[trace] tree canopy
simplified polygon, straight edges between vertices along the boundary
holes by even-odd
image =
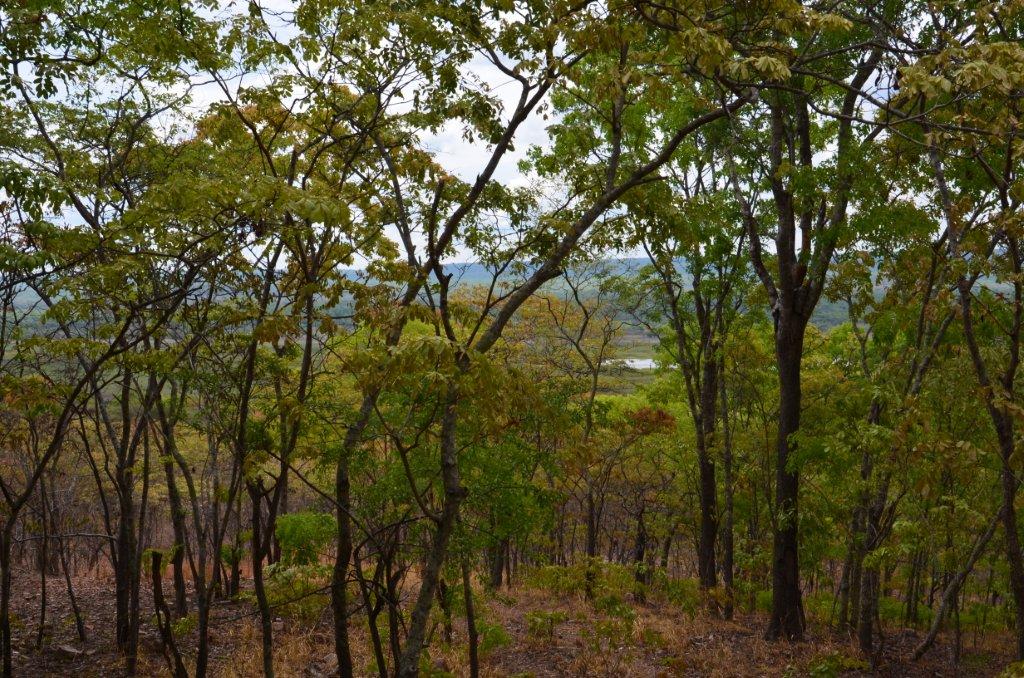
[[[826,639],[841,650],[794,669],[818,676],[859,669],[901,672],[952,643],[949,662],[961,662],[964,629],[987,638],[994,662],[1024,661],[1024,556],[1018,519],[1022,390],[1017,388],[1024,330],[1024,129],[1024,3],[1017,0],[660,2],[219,0],[10,0],[0,10],[0,676],[44,672],[54,653],[79,662],[98,644],[121,673],[285,675],[300,628],[315,636],[323,674],[401,676],[516,671],[499,646],[558,647],[558,626],[577,628],[575,663],[542,668],[560,673],[628,675],[653,656],[680,675],[696,659],[636,615],[669,609],[718,623],[730,619],[774,643]],[[537,593],[576,600],[600,621],[587,628],[555,608],[522,610],[512,596]],[[521,638],[502,625],[496,606],[516,611]],[[888,642],[901,628],[920,632],[899,646]],[[105,576],[113,593],[82,594]],[[109,613],[109,630],[84,621]]]

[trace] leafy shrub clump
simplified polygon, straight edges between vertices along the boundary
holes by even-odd
[[[587,575],[589,570],[592,576],[591,589],[595,595],[614,594],[624,596],[633,590],[635,583],[635,574],[632,567],[594,559],[589,562],[585,561],[567,566],[548,565],[536,568],[529,572],[526,580],[529,585],[564,596],[585,594],[587,588]]]
[[[266,567],[268,576],[266,587],[269,605],[279,614],[309,622],[315,621],[329,603],[328,589],[330,581],[331,567],[321,564],[285,566],[282,561]],[[246,597],[253,597],[251,593]]]
[[[839,652],[834,652],[817,659],[808,667],[808,675],[814,678],[835,678],[847,672],[856,671],[870,671],[870,664],[863,659],[852,657]]]
[[[544,639],[551,640],[558,625],[568,620],[568,616],[566,613],[559,611],[548,612],[544,611],[530,611],[525,616],[528,636],[535,639]]]
[[[508,633],[500,623],[481,620],[477,620],[476,624],[478,635],[479,649],[481,656],[485,656],[490,652],[500,647],[508,646],[512,640]]]
[[[281,548],[281,563],[285,566],[304,566],[316,563],[327,544],[335,537],[337,530],[337,522],[332,514],[306,511],[280,516],[277,521],[275,535]]]
[[[700,592],[696,581],[689,579],[675,579],[668,577],[663,569],[658,569],[653,574],[651,590],[652,595],[669,603],[679,608],[690,616],[695,615],[700,605]]]

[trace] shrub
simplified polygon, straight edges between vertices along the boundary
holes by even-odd
[[[266,589],[269,604],[282,615],[310,622],[316,620],[329,602],[326,590],[331,572],[331,568],[322,564],[285,566],[282,561],[266,567],[268,576]]]
[[[632,591],[635,583],[634,569],[630,566],[625,566],[594,559],[589,562],[585,561],[568,566],[543,566],[532,570],[527,576],[527,583],[535,587],[560,595],[582,595],[586,589],[588,568],[593,574],[593,592],[597,595],[612,593],[623,596]]]
[[[560,595],[571,595],[583,593],[585,584],[585,567],[579,563],[574,565],[565,567],[553,565],[538,567],[527,574],[527,583],[535,587]]]
[[[640,635],[640,641],[644,646],[662,649],[668,647],[668,641],[658,629],[647,626],[643,626]]]
[[[240,546],[235,547],[234,545],[224,544],[220,548],[221,558],[225,565],[229,566],[233,566],[241,562],[244,555],[244,548]]]
[[[689,579],[673,579],[668,577],[664,570],[655,570],[652,586],[652,592],[658,597],[681,609],[692,617],[700,607],[700,592],[696,581]]]
[[[582,637],[591,659],[597,661],[597,666],[588,667],[592,669],[602,668],[600,672],[609,675],[621,675],[623,666],[630,661],[630,653],[625,649],[629,647],[632,634],[633,619],[628,617],[608,617],[593,621],[589,627],[584,627]],[[590,670],[592,674],[597,670]]]
[[[482,620],[476,620],[476,624],[478,635],[478,649],[482,657],[497,648],[509,645],[511,642],[511,638],[505,629],[498,623],[487,622]]]
[[[618,595],[613,594],[609,594],[597,599],[594,603],[594,609],[610,617],[624,622],[630,631],[636,618],[636,613],[634,609]]]
[[[281,548],[281,561],[285,566],[302,565],[311,565],[319,561],[319,556],[323,549],[335,536],[337,529],[336,520],[332,514],[313,512],[299,512],[280,516],[277,521],[275,535]]]
[[[171,630],[174,637],[179,638],[190,635],[198,626],[198,616],[194,613],[171,621]]]
[[[1024,678],[1024,662],[1016,662],[1007,666],[1005,670],[999,675],[999,678]]]
[[[568,620],[568,615],[560,611],[547,612],[541,611],[532,611],[525,615],[528,636],[537,639],[552,639],[557,625]]]
[[[847,672],[856,671],[870,671],[870,665],[864,659],[851,657],[839,652],[835,652],[815,660],[809,665],[807,674],[813,678],[834,678]]]

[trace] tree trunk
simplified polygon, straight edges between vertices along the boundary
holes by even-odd
[[[168,492],[168,497],[174,541],[170,554],[174,591],[174,598],[173,613],[178,617],[185,617],[188,613],[188,609],[184,571],[185,545],[185,511],[181,496],[176,484],[174,473],[174,463],[171,455],[166,455],[164,463],[164,468]],[[173,444],[168,437],[168,432],[165,426],[165,444],[169,446]]]
[[[151,551],[151,572],[152,582],[153,600],[157,626],[160,633],[165,656],[174,678],[187,678],[188,674],[176,644],[171,626],[171,612],[167,605],[163,595],[161,576],[161,555],[159,551]]]
[[[131,632],[130,615],[131,583],[133,579],[135,546],[135,523],[134,506],[130,489],[131,479],[130,472],[120,475],[118,491],[119,509],[118,532],[116,539],[115,585],[115,635],[118,648],[123,654],[128,652]]]
[[[503,575],[509,550],[509,539],[506,537],[501,540],[490,548],[489,569],[489,576],[488,585],[490,589],[495,590],[499,589],[502,585],[503,581]]]
[[[861,516],[861,506],[854,509],[850,530],[850,539],[844,563],[839,590],[839,610],[836,625],[837,631],[844,632],[854,628],[859,610],[860,582],[860,567],[862,562],[861,545],[862,541]]]
[[[9,515],[0,536],[0,654],[2,654],[2,678],[12,678],[13,674],[10,608],[11,584],[11,551],[13,520],[16,516]]]
[[[1002,462],[1001,476],[1002,502],[1002,516],[1011,590],[1014,600],[1016,626],[1015,631],[1017,660],[1024,660],[1024,559],[1022,555],[1015,506],[1015,501],[1018,482],[1012,466],[1012,461],[1015,447],[1013,425],[1008,416],[1004,416],[998,430],[1000,443]]]
[[[468,564],[464,559],[462,566],[462,580],[464,593],[468,641],[469,645],[470,678],[478,678],[479,674],[478,636],[475,621],[475,614],[474,610],[470,571]]]
[[[862,575],[859,617],[856,621],[858,642],[860,649],[871,662],[872,667],[876,666],[877,658],[874,652],[874,626],[878,613],[880,586],[880,572],[877,565],[863,566]]]
[[[141,576],[141,565],[143,554],[145,528],[147,523],[147,518],[150,484],[150,448],[148,428],[143,428],[143,443],[142,488],[138,516],[134,522],[132,538],[134,547],[131,553],[131,559],[129,595],[129,628],[126,672],[130,676],[134,676],[137,670],[139,638],[141,621],[140,600]]]
[[[335,475],[335,497],[337,530],[335,560],[332,572],[331,591],[331,603],[334,626],[334,643],[339,675],[343,678],[352,678],[354,671],[348,634],[348,600],[347,583],[349,567],[353,556],[353,543],[351,513],[350,458],[360,445],[363,433],[373,413],[377,395],[376,391],[364,395],[357,420],[347,431]]]
[[[665,538],[662,544],[660,563],[660,567],[666,571],[668,567],[671,549],[675,534],[676,527],[674,523]]]
[[[462,485],[458,465],[456,438],[457,408],[457,391],[451,386],[442,420],[441,435],[441,461],[444,490],[444,504],[438,520],[434,538],[422,571],[420,588],[411,617],[405,644],[400,658],[397,675],[402,678],[411,678],[418,675],[420,657],[424,644],[427,624],[440,572],[447,553],[448,544],[458,518],[459,508],[466,491]]]
[[[347,584],[349,565],[352,558],[353,544],[350,513],[351,507],[349,465],[350,449],[347,443],[338,462],[335,479],[335,491],[337,530],[335,563],[332,570],[331,593],[331,603],[334,626],[334,642],[335,652],[338,662],[338,670],[340,678],[353,678],[353,668],[348,635],[348,597]]]
[[[42,536],[39,546],[39,563],[40,610],[37,630],[36,647],[37,651],[41,649],[45,634],[47,605],[48,601],[47,590],[47,568],[51,555],[49,551],[49,529],[45,481],[41,478],[39,484],[41,499],[40,503]]]
[[[353,678],[353,669],[348,634],[348,605],[347,584],[349,564],[352,557],[353,544],[349,512],[351,504],[350,497],[349,462],[348,451],[344,449],[336,471],[335,488],[337,507],[336,516],[338,528],[335,563],[332,571],[331,594],[331,602],[334,625],[334,643],[340,678]]]
[[[265,589],[263,574],[264,546],[265,541],[262,532],[261,507],[261,492],[258,485],[253,482],[246,481],[250,498],[252,514],[251,519],[251,548],[252,574],[255,596],[260,617],[262,646],[262,665],[265,678],[273,678],[274,674],[273,665],[273,633],[271,612]]]
[[[792,640],[802,640],[805,624],[799,577],[798,542],[798,500],[799,480],[798,471],[789,468],[790,458],[795,446],[790,437],[799,430],[801,401],[801,367],[803,332],[803,324],[796,319],[782,317],[776,331],[776,348],[780,387],[776,471],[776,495],[775,510],[777,518],[774,534],[772,570],[772,605],[766,639],[786,638]]]
[[[1000,514],[990,521],[988,528],[977,540],[963,568],[952,579],[945,588],[940,603],[939,609],[933,618],[931,626],[927,635],[915,649],[912,655],[912,660],[917,661],[933,645],[948,610],[958,596],[963,583],[984,551],[999,524],[1002,510]]]
[[[242,493],[238,492],[235,508],[235,517],[236,521],[235,532],[233,539],[231,570],[230,574],[228,595],[233,598],[239,596],[241,579],[242,539]]]
[[[924,553],[923,549],[914,552],[910,566],[910,571],[908,575],[908,582],[905,600],[905,605],[904,624],[910,626],[916,626],[919,620],[918,615],[918,601],[920,597],[920,592],[923,567]]]
[[[880,545],[884,538],[882,523],[888,496],[888,478],[881,481],[874,497],[866,508],[865,519],[864,545],[860,554],[860,593],[859,616],[855,619],[851,619],[851,624],[856,624],[859,647],[866,657],[875,665],[877,661],[874,650],[874,632],[879,606],[879,598],[881,591],[881,572],[878,564],[870,561],[865,565],[865,561]]]
[[[641,603],[645,602],[648,579],[645,562],[648,537],[644,517],[645,508],[642,504],[637,516],[636,537],[633,555],[634,578],[636,583],[635,592],[636,601]]]
[[[724,619],[731,620],[733,616],[734,606],[734,500],[732,442],[729,415],[728,400],[724,375],[724,362],[723,371],[720,377],[721,413],[723,437],[724,495],[725,504],[724,527],[722,538],[723,558],[723,580],[725,588],[725,602],[723,613]]]
[[[592,485],[588,485],[586,499],[587,517],[585,551],[586,560],[585,579],[585,595],[588,600],[594,598],[594,588],[596,580],[596,564],[598,533],[598,523],[595,496]]]
[[[697,439],[699,476],[700,527],[698,549],[698,570],[700,587],[705,590],[713,588],[717,585],[717,571],[715,555],[716,540],[718,528],[716,474],[713,452],[715,445],[716,414],[718,364],[712,350],[711,355],[705,356],[700,396],[701,406]]]

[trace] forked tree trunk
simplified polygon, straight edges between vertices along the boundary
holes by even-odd
[[[447,553],[448,545],[459,515],[459,508],[466,491],[462,485],[458,465],[458,453],[456,441],[457,407],[458,397],[455,388],[451,386],[441,424],[441,453],[442,479],[444,487],[444,502],[437,524],[432,544],[422,571],[420,588],[410,620],[406,641],[401,654],[397,674],[400,678],[412,678],[418,675],[420,657],[425,640],[426,628],[441,570]]]
[[[175,641],[171,623],[171,611],[167,605],[163,595],[161,575],[162,565],[160,551],[151,551],[151,569],[153,600],[157,626],[160,633],[162,645],[170,668],[174,678],[187,678],[188,674]]]

